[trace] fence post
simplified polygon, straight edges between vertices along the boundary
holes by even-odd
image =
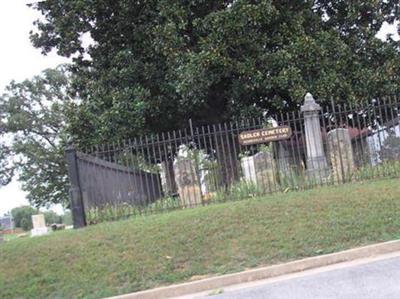
[[[70,191],[71,209],[73,220],[73,224],[74,228],[80,228],[86,226],[86,222],[83,204],[82,194],[79,179],[79,174],[77,162],[77,157],[76,150],[74,145],[69,145],[66,150],[66,159],[67,163],[69,180],[70,184]]]
[[[314,98],[310,93],[306,93],[304,104],[301,107],[301,111],[304,115],[305,136],[307,155],[306,159],[307,169],[308,174],[314,179],[320,182],[328,175],[328,168],[326,156],[324,150],[321,132],[321,128],[320,124],[319,115],[321,109],[320,105],[316,103]]]

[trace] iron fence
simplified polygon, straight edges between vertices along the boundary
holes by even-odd
[[[397,97],[382,98],[355,105],[333,105],[319,108],[315,102],[306,110],[307,101],[300,110],[264,117],[210,125],[194,126],[190,123],[187,128],[93,147],[77,151],[71,147],[67,152],[71,190],[72,205],[76,227],[104,220],[110,220],[137,214],[164,211],[259,196],[270,193],[305,189],[323,185],[338,184],[380,177],[397,177],[400,173],[400,146],[399,103]],[[238,141],[240,134],[256,130],[289,127],[292,134],[276,141],[244,145]]]

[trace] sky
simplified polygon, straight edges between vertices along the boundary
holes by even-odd
[[[1,43],[0,48],[0,94],[11,80],[21,81],[32,77],[47,68],[52,68],[62,63],[68,62],[67,59],[59,56],[55,53],[51,53],[46,56],[42,55],[40,51],[32,46],[29,39],[29,31],[33,29],[33,21],[40,17],[40,14],[25,5],[35,0],[0,0],[0,39]],[[27,195],[22,191],[18,182],[15,180],[7,186],[0,188],[0,216],[15,207],[28,204],[28,202],[25,197]],[[398,38],[395,27],[385,23],[377,37],[384,38],[387,33],[392,33]],[[56,212],[61,212],[61,206],[53,207]]]
[[[44,69],[55,67],[62,63],[68,62],[68,60],[52,53],[46,56],[42,55],[40,51],[32,46],[29,39],[29,31],[34,28],[32,23],[41,15],[25,5],[33,1],[17,0],[0,0],[0,39],[1,43],[0,48],[0,94],[11,80],[21,81],[32,77],[38,74]],[[0,216],[15,207],[28,204],[25,197],[25,193],[21,190],[18,182],[15,180],[7,186],[0,188]],[[53,207],[57,212],[61,212],[59,207]]]

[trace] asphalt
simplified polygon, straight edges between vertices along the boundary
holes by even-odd
[[[238,287],[211,291],[206,294],[189,297],[194,298],[221,299],[312,299],[316,298],[333,299],[356,299],[360,298],[367,299],[400,299],[400,256],[386,258],[381,260],[375,260],[361,264],[346,265],[337,269],[333,268],[325,270],[321,270],[314,273],[290,277],[282,280],[261,282],[251,286]]]

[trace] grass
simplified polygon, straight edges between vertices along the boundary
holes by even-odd
[[[134,216],[152,214],[159,212],[165,212],[173,210],[182,208],[180,206],[179,197],[165,197],[154,202],[146,206],[138,206],[126,204],[118,205],[106,205],[101,208],[93,208],[86,212],[86,220],[88,224],[95,224],[100,223],[106,221],[112,221],[124,219]]]
[[[43,237],[16,239],[0,245],[0,298],[99,298],[156,287],[208,276],[234,272],[259,266],[269,265],[393,239],[400,238],[400,185],[398,179],[384,180],[325,187],[301,192],[293,192],[218,204],[114,222],[98,224],[81,230],[62,231]]]
[[[16,238],[17,238],[17,234],[4,234],[4,240],[6,241],[10,241]]]

